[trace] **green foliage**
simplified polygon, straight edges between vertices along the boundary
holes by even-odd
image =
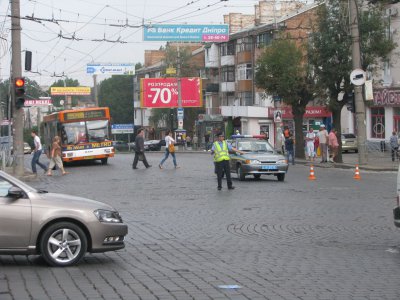
[[[99,106],[104,106],[110,108],[110,112],[112,119],[112,123],[118,124],[122,124],[133,123],[134,118],[133,117],[134,112],[133,103],[133,76],[127,75],[116,75],[101,82],[99,86]]]
[[[257,86],[264,89],[270,94],[275,95],[279,95],[282,99],[284,103],[291,106],[294,117],[296,134],[296,144],[303,144],[303,134],[302,129],[303,117],[307,103],[313,99],[313,92],[314,86],[310,71],[307,64],[303,60],[303,52],[292,40],[278,40],[273,41],[270,46],[265,48],[258,61],[258,68],[255,75],[255,81]],[[295,154],[300,158],[304,158],[304,150],[302,146]]]
[[[225,134],[228,140],[229,139],[230,139],[234,132],[234,130],[233,123],[231,118],[229,118],[226,125]]]
[[[332,112],[335,128],[341,133],[341,110],[347,101],[338,101],[338,96],[340,92],[351,92],[353,88],[350,82],[350,74],[353,68],[352,61],[352,40],[349,19],[349,9],[347,1],[335,0],[327,0],[324,5],[319,6],[317,25],[311,36],[310,46],[308,51],[310,64],[314,65],[314,70],[317,80],[318,93],[322,99],[326,99],[326,104]],[[363,70],[373,71],[374,66],[378,65],[380,59],[386,60],[391,51],[397,46],[392,40],[387,38],[386,33],[388,19],[384,15],[384,11],[380,3],[376,5],[369,5],[367,8],[359,3],[360,10],[358,14],[360,38],[361,60]],[[341,162],[341,154],[339,150],[339,159]]]

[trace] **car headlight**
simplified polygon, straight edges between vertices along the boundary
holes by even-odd
[[[280,159],[282,160],[278,160],[277,163],[278,164],[287,164],[287,160],[285,159]]]
[[[121,223],[123,222],[121,217],[117,211],[112,211],[100,209],[94,211],[95,216],[97,217],[100,222],[109,223]]]
[[[249,164],[258,164],[262,163],[258,160],[254,159],[249,159],[244,161],[246,162],[244,163]]]

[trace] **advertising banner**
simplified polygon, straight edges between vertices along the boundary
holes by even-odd
[[[141,107],[154,108],[173,108],[178,107],[178,78],[145,78],[141,80]],[[192,77],[188,78],[181,78],[181,91],[182,107],[202,107],[202,92],[201,79],[198,77]]]
[[[110,63],[102,64],[98,63],[96,64],[87,64],[86,73],[92,75],[97,75],[101,74],[108,75],[134,75],[135,73],[135,65],[131,63]]]
[[[157,25],[150,25],[144,26],[143,31],[143,41],[169,41],[192,42],[225,42],[229,40],[229,27],[227,24],[215,25],[169,25],[165,24],[161,25],[155,24]]]
[[[91,88],[89,87],[51,87],[51,95],[91,95]]]

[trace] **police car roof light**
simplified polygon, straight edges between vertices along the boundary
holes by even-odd
[[[261,138],[263,139],[267,136],[263,135],[232,135],[231,137],[232,139],[239,138]]]

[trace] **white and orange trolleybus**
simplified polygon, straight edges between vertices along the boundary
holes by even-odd
[[[108,158],[114,156],[114,150],[112,142],[110,139],[110,113],[108,107],[97,107],[95,108],[81,108],[56,112],[43,117],[44,135],[44,139],[47,151],[49,151],[51,146],[53,137],[57,135],[61,137],[62,151],[62,158],[63,162],[67,162],[83,160],[101,160],[102,164],[107,164]]]

